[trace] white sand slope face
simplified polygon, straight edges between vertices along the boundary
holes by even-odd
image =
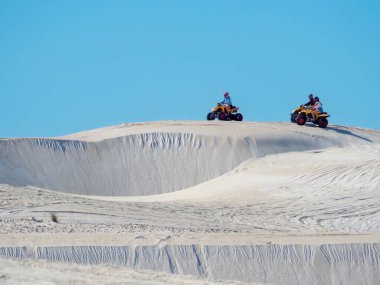
[[[171,246],[166,244],[155,246],[120,246],[48,247],[39,247],[28,252],[27,248],[0,248],[0,255],[11,257],[32,258],[87,264],[112,264],[125,266],[136,269],[152,270],[183,275],[191,275],[214,280],[235,280],[271,284],[377,284],[380,274],[379,244],[353,244],[331,245],[257,245],[235,246],[209,246],[187,245]]]
[[[250,142],[203,136],[197,136],[193,134],[163,133],[133,135],[96,142],[87,142],[63,140],[39,139],[32,139],[1,142],[2,168],[0,182],[16,186],[30,185],[65,192],[78,194],[111,196],[116,195],[143,195],[163,193],[186,188],[208,180],[214,177],[221,175],[253,155]],[[238,150],[223,155],[222,151],[227,148]]]
[[[332,127],[327,130],[279,123],[191,122],[159,122],[155,123],[122,125],[72,135],[60,138],[0,139],[0,183],[16,186],[34,186],[74,194],[108,196],[130,196],[151,195],[171,192],[191,187],[229,172],[245,160],[264,156],[295,151],[302,151],[332,147],[367,146],[379,140],[377,133],[365,130]]]

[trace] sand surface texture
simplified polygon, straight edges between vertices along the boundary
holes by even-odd
[[[17,284],[17,270],[24,272],[35,263],[42,264],[41,274],[33,276],[35,283],[47,281],[57,285],[60,279],[50,272],[71,272],[71,262],[96,266],[78,270],[74,275],[90,284],[95,275],[95,267],[102,272],[110,270],[119,278],[124,270],[129,272],[130,280],[114,279],[115,283],[143,281],[149,284],[198,282],[248,282],[282,284],[310,283],[319,284],[377,284],[380,279],[380,131],[329,125],[327,129],[283,123],[194,122],[171,121],[147,123],[125,124],[54,138],[0,139],[0,256],[16,258],[28,258],[28,260],[0,260],[9,271],[0,271],[0,282]],[[113,282],[111,276],[98,284]],[[52,213],[58,218],[58,223],[52,221]]]

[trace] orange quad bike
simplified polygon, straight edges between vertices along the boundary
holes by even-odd
[[[237,121],[241,121],[243,120],[243,116],[242,114],[237,112],[240,108],[233,106],[231,106],[229,112],[228,112],[226,107],[219,103],[216,107],[212,108],[211,112],[207,114],[207,120],[215,120],[216,118],[222,121],[230,121],[232,120]]]
[[[321,128],[326,128],[328,124],[328,122],[327,117],[331,117],[328,113],[324,112],[320,113],[315,116],[315,121],[313,118],[312,113],[312,109],[308,107],[301,105],[301,106],[293,110],[291,114],[291,122],[296,123],[299,125],[305,125],[306,122],[310,122],[317,125]]]

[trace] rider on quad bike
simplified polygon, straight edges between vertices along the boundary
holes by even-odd
[[[318,115],[323,113],[322,103],[320,101],[318,97],[315,97],[314,99],[314,103],[311,108],[312,110],[311,115],[312,113],[313,120],[315,121]]]
[[[232,101],[230,96],[228,92],[225,92],[224,95],[224,100],[221,102],[219,103],[222,105],[226,108],[227,114],[230,114],[230,109],[232,106]]]
[[[313,94],[309,94],[308,98],[309,100],[307,103],[303,104],[303,106],[308,107],[314,105],[314,98]]]

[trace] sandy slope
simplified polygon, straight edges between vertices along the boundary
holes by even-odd
[[[0,139],[0,217],[0,251],[9,256],[28,256],[59,260],[71,260],[80,245],[85,247],[79,255],[90,263],[111,262],[137,268],[161,270],[181,274],[198,275],[209,280],[225,278],[248,281],[282,283],[289,282],[338,283],[363,282],[371,285],[380,276],[379,255],[380,233],[380,131],[333,126],[325,130],[282,123],[188,122],[172,122],[125,124],[57,138]],[[118,259],[121,253],[135,256],[135,262]],[[50,221],[50,212],[57,212],[59,224]],[[354,279],[352,275],[355,270],[362,270]],[[162,256],[161,265],[157,265],[157,256]],[[243,264],[251,264],[241,272]],[[25,250],[17,250],[19,246],[26,246]],[[87,246],[98,246],[91,250]]]
[[[161,285],[168,284],[179,285],[234,284],[242,284],[239,282],[217,282],[207,281],[188,276],[181,276],[155,271],[132,270],[124,267],[112,265],[107,265],[89,266],[59,262],[55,262],[38,260],[12,260],[0,258],[0,284],[29,285],[61,284],[64,285],[68,284],[75,285],[91,285],[108,284],[106,285],[126,284]]]

